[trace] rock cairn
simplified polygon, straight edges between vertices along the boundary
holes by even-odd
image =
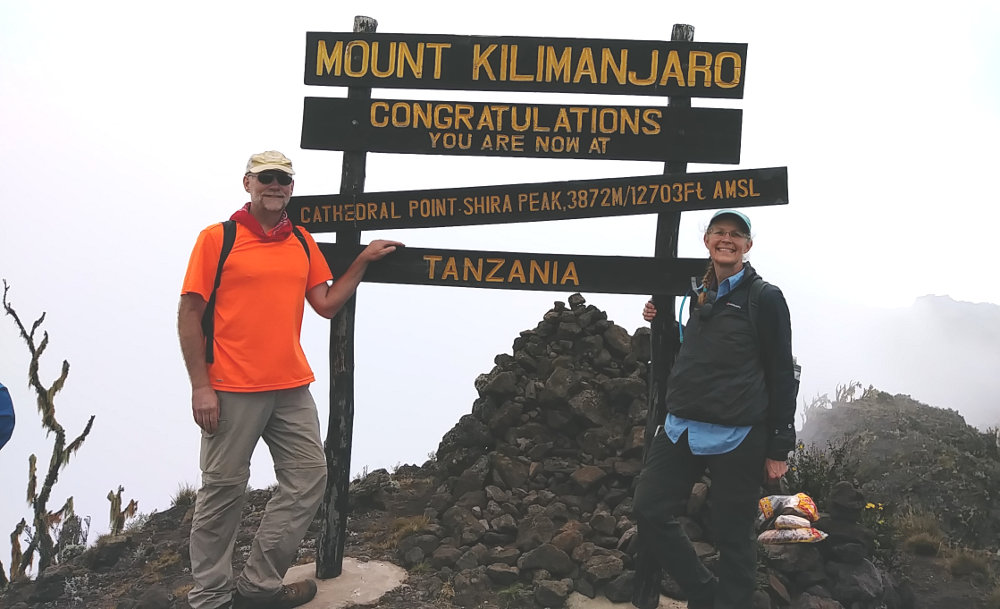
[[[829,535],[821,543],[809,544],[765,545],[764,559],[768,567],[769,586],[774,596],[795,609],[901,609],[915,607],[915,600],[909,584],[900,584],[887,572],[877,567],[872,561],[875,549],[875,533],[860,523],[866,503],[861,492],[850,483],[843,481],[835,484],[831,490],[827,503],[828,513],[824,513],[814,526]]]
[[[426,563],[454,590],[453,603],[466,607],[480,606],[490,589],[521,589],[541,607],[561,607],[573,590],[592,598],[601,593],[613,602],[629,602],[634,587],[632,497],[641,464],[648,398],[649,328],[639,328],[633,335],[607,319],[607,315],[574,293],[566,304],[558,301],[533,330],[523,331],[513,344],[513,353],[497,355],[494,369],[475,380],[479,396],[472,408],[443,438],[436,453],[436,474],[441,481],[424,513],[430,525],[399,542],[398,559],[407,569]],[[816,526],[831,535],[824,543],[768,546],[760,579],[769,583],[755,595],[755,607],[839,608],[903,607],[889,577],[871,565],[873,535],[860,528],[856,498],[839,486],[833,497],[835,510]],[[680,519],[701,558],[711,570],[717,561],[706,506],[711,481],[706,477],[694,487],[686,516]],[[684,599],[679,587],[666,576],[660,589],[671,597]]]
[[[592,597],[601,591],[613,601],[627,600],[631,593],[631,559],[626,547],[635,530],[630,515],[632,490],[641,465],[647,399],[646,364],[649,358],[649,329],[640,329],[633,335],[607,320],[607,315],[575,293],[566,304],[557,301],[536,328],[523,332],[513,343],[513,354],[497,355],[494,369],[475,380],[479,397],[471,410],[443,437],[435,457],[442,482],[426,510],[433,531],[403,539],[399,547],[401,562],[409,568],[425,560],[452,580],[456,604],[475,607],[488,587],[508,587],[518,583],[530,588],[541,606],[561,606],[573,589]]]

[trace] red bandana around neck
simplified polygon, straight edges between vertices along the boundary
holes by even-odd
[[[286,239],[292,233],[292,225],[287,213],[283,211],[278,222],[270,233],[266,233],[259,222],[250,212],[251,203],[249,202],[233,214],[230,219],[240,223],[265,242],[278,241]]]

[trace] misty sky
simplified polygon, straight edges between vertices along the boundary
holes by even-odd
[[[851,346],[880,327],[863,321],[906,308],[924,294],[947,294],[956,300],[1000,304],[1000,284],[990,277],[997,247],[988,227],[995,204],[996,141],[1000,141],[1000,8],[989,2],[945,2],[933,10],[900,3],[845,2],[821,10],[807,3],[776,2],[765,12],[746,3],[644,2],[621,0],[592,11],[577,3],[511,1],[474,9],[466,2],[345,2],[188,2],[0,2],[0,158],[5,222],[0,225],[0,276],[11,284],[10,298],[27,323],[46,310],[51,343],[41,370],[50,383],[64,358],[73,366],[56,414],[72,437],[96,413],[94,430],[55,488],[51,509],[73,494],[79,513],[94,516],[94,533],[107,530],[107,492],[121,484],[143,511],[166,508],[179,483],[198,483],[198,431],[191,419],[189,387],[176,339],[176,308],[185,266],[198,230],[227,217],[247,200],[240,181],[249,154],[279,148],[295,161],[297,195],[337,193],[341,153],[299,149],[303,96],[346,96],[345,89],[302,85],[306,31],[349,31],[358,12],[377,18],[380,32],[668,40],[672,23],[693,23],[696,41],[749,43],[744,100],[695,100],[694,105],[743,108],[742,168],[788,166],[790,206],[749,209],[756,241],[749,257],[762,276],[783,288],[791,309],[796,353],[805,368],[800,399],[828,392],[851,379],[943,406],[939,393],[923,396],[908,386],[905,372],[884,373],[867,358],[851,356]],[[356,417],[351,472],[423,461],[476,398],[473,380],[566,293],[365,284],[359,291],[356,339]],[[653,255],[654,216],[363,233],[362,241],[385,236],[419,247],[637,256]],[[370,154],[367,191],[443,188],[661,173],[663,163]],[[9,318],[0,319],[0,380],[9,386],[18,411],[18,429],[0,455],[0,483],[10,491],[0,505],[0,558],[9,564],[6,535],[29,509],[21,498],[31,451],[47,462],[49,450],[25,382],[28,358]],[[662,105],[664,98],[376,89],[376,96],[482,101]],[[302,339],[317,376],[314,391],[326,425],[328,323],[307,310]],[[643,296],[584,295],[630,332],[640,326]],[[704,256],[700,237],[711,211],[683,214],[680,255]],[[274,480],[263,446],[254,461],[251,484],[261,488]],[[691,172],[730,169],[734,166],[691,165]],[[1000,389],[992,377],[984,380],[984,395]]]

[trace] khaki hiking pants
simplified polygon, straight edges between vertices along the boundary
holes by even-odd
[[[267,505],[244,568],[235,583],[241,594],[250,598],[270,596],[280,589],[282,579],[296,556],[298,548],[324,496],[326,479],[326,460],[320,437],[317,409],[307,386],[292,389],[252,393],[218,392],[220,407],[219,426],[215,434],[202,433],[200,462],[202,473],[202,486],[198,492],[191,530],[190,553],[194,586],[187,596],[192,609],[214,609],[230,602],[233,588],[232,555],[241,517],[249,474],[250,458],[259,439],[263,438],[272,456],[278,486]]]

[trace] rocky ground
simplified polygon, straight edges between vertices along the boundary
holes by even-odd
[[[11,609],[189,609],[184,596],[191,585],[187,553],[190,507],[179,506],[151,516],[144,526],[120,538],[106,539],[82,555],[50,570],[37,582],[17,584],[0,596],[0,607]],[[399,524],[422,514],[436,486],[424,469],[404,467],[393,477],[392,491],[384,494],[384,509],[370,508],[358,511],[349,518],[345,554],[360,560],[383,560],[399,563],[397,544]],[[992,587],[986,578],[952,576],[945,558],[903,554],[896,575],[910,584],[917,609],[995,609],[988,599]],[[440,571],[412,567],[405,584],[368,607],[375,609],[449,609],[454,607],[454,586]],[[249,491],[233,566],[239,569],[270,493],[266,489]],[[476,606],[488,609],[538,608],[528,587],[492,587]],[[314,562],[315,535],[320,525],[318,520],[300,549],[299,562]],[[804,604],[799,607],[836,607],[841,605]]]
[[[187,547],[190,530],[191,506],[181,505],[153,515],[141,526],[120,537],[103,539],[84,553],[50,569],[36,581],[16,583],[0,595],[0,607],[12,609],[189,609],[185,595],[192,585]],[[434,488],[433,480],[421,468],[405,467],[392,479],[391,491],[382,494],[383,509],[358,509],[348,520],[345,554],[362,561],[373,560],[397,562],[398,526],[409,517],[422,515]],[[436,571],[412,568],[404,585],[384,596],[372,609],[440,609],[453,606],[451,587]],[[234,568],[238,573],[249,550],[250,543],[270,494],[270,490],[251,490],[248,494],[234,556]],[[499,590],[480,606],[488,608],[536,607],[532,602],[518,604],[518,590]],[[314,562],[316,539],[321,523],[317,518],[300,548],[298,563]]]
[[[345,554],[358,560],[389,560],[409,570],[408,582],[373,605],[378,609],[419,609],[465,607],[507,609],[563,606],[571,592],[618,601],[631,599],[638,564],[632,546],[631,498],[640,469],[647,394],[648,329],[629,334],[577,294],[546,312],[538,326],[515,339],[511,354],[498,354],[495,367],[475,380],[480,397],[441,442],[434,460],[422,466],[403,466],[391,473],[379,470],[352,484]],[[934,509],[962,503],[955,491],[968,494],[974,515],[991,516],[990,492],[997,459],[974,433],[957,426],[956,419],[872,390],[862,401],[840,400],[814,408],[808,416],[830,428],[835,419],[864,422],[878,434],[856,431],[850,448],[854,464],[879,460],[898,470],[926,465],[926,475],[908,482],[871,466],[860,471],[877,479],[857,479],[858,467],[832,468],[844,477],[808,481],[827,510],[816,526],[830,534],[821,544],[763,545],[754,609],[998,609],[995,559],[986,549],[995,541],[993,522],[978,528],[966,519],[943,519],[957,541],[977,530],[987,533],[974,566],[957,569],[946,551],[922,555],[889,552],[876,524],[864,518],[869,501],[893,505],[921,499]],[[120,537],[104,539],[88,549],[68,547],[58,563],[33,582],[16,582],[0,596],[3,609],[185,609],[190,582],[188,547],[191,506],[183,504],[155,514]],[[710,569],[717,562],[706,505],[712,482],[707,477],[694,488],[683,525]],[[234,555],[234,569],[241,569],[270,491],[250,490]],[[314,562],[318,518],[299,550],[299,563]],[[667,577],[659,585],[665,595],[683,599],[679,588]],[[914,445],[907,453],[892,447]],[[949,445],[938,449],[935,437]]]

